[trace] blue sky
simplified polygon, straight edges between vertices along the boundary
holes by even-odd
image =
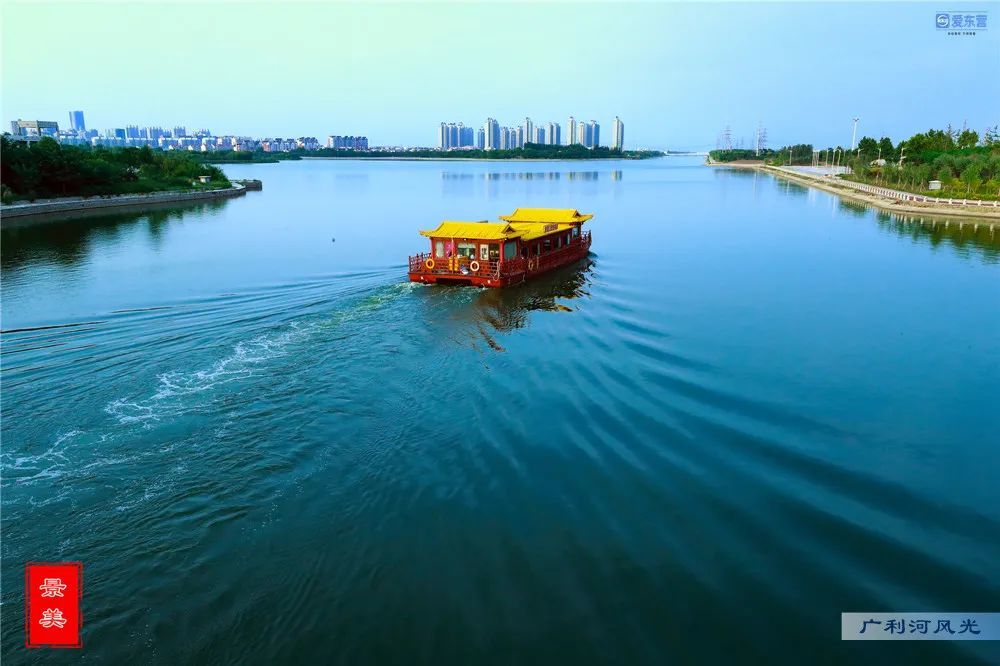
[[[625,121],[627,146],[681,149],[714,148],[717,135],[727,124],[749,144],[759,120],[767,128],[772,145],[802,141],[821,145],[850,143],[851,117],[860,116],[859,134],[902,138],[931,127],[968,124],[979,131],[1000,122],[1000,2],[961,4],[947,3],[663,3],[442,4],[50,3],[5,2],[2,8],[2,121],[23,117],[66,121],[69,109],[84,109],[89,127],[102,129],[130,124],[211,128],[212,132],[268,136],[366,134],[373,144],[433,145],[440,120],[480,125],[488,115],[512,126],[530,115],[535,122],[598,119],[606,143],[615,114]],[[988,29],[973,36],[951,36],[934,28],[937,11],[989,12]]]

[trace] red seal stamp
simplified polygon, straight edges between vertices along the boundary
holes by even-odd
[[[82,562],[63,562],[57,563],[29,562],[26,567],[26,593],[25,597],[26,647],[31,648],[81,648],[82,615],[81,611],[82,593]]]

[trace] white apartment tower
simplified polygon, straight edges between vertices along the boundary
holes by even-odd
[[[616,116],[613,122],[612,133],[612,141],[611,146],[612,150],[623,151],[624,137],[624,126],[620,119]]]

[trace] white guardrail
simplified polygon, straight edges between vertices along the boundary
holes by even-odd
[[[944,205],[950,205],[986,207],[998,208],[1000,203],[996,201],[971,200],[963,199],[930,197],[925,195],[921,195],[879,187],[862,184],[844,180],[838,180],[839,184],[848,186],[854,189],[884,197],[907,201],[930,203]]]
[[[914,201],[945,206],[976,206],[982,208],[1000,208],[1000,201],[984,201],[980,199],[943,199],[910,192],[902,192],[898,190],[892,190],[887,187],[880,187],[873,185],[867,185],[849,180],[843,180],[839,178],[833,178],[829,181],[840,185],[844,185],[853,189],[889,199],[896,199],[900,201]]]
[[[987,207],[1000,208],[1000,201],[990,201],[949,198],[939,198],[922,195],[875,186],[863,184],[837,178],[821,179],[814,176],[805,176],[814,178],[823,182],[849,187],[856,190],[883,197],[904,201],[919,202],[942,205]],[[780,169],[788,173],[802,176],[802,172],[786,169]]]

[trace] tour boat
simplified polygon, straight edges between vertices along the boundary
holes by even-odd
[[[437,228],[418,232],[430,240],[430,252],[409,257],[409,279],[414,282],[463,284],[487,287],[501,287],[520,283],[532,277],[578,260],[588,255],[591,242],[591,233],[582,229],[583,223],[592,218],[593,214],[582,214],[573,209],[517,208],[512,215],[500,216],[500,222],[477,221],[442,221]]]

